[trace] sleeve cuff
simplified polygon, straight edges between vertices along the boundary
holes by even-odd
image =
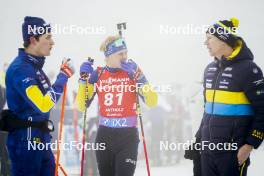
[[[56,82],[55,80],[55,85],[58,85],[63,86],[67,83],[68,79],[68,78],[64,73],[60,72],[57,77]]]
[[[246,141],[246,143],[253,146],[255,150],[256,149],[261,145],[261,144],[263,140],[260,139],[253,136],[249,136]]]

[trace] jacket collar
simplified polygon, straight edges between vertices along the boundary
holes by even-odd
[[[40,69],[42,69],[44,65],[45,61],[45,57],[40,57],[31,55],[25,52],[26,51],[22,48],[20,48],[19,51],[19,56],[22,56],[25,61],[30,63],[34,66]]]

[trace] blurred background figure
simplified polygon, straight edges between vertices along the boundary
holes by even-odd
[[[182,100],[178,97],[176,95],[172,95],[167,97],[168,104],[170,105],[171,109],[169,113],[168,119],[166,122],[166,135],[167,139],[170,143],[172,142],[177,143],[181,143],[183,142],[184,118],[184,108],[182,104]],[[179,163],[183,155],[182,151],[181,149],[177,149],[176,151],[169,150],[167,153],[167,158],[166,162],[168,165],[175,164]]]
[[[2,131],[0,131],[0,164],[1,162],[0,169],[0,174],[1,176],[5,176],[9,175],[10,167],[10,163],[8,158],[8,154],[6,146],[7,133]],[[6,69],[8,65],[6,62],[3,66],[2,70],[0,72],[0,112],[2,111],[6,103],[6,99],[5,82],[5,75]]]
[[[153,167],[154,166],[162,166],[162,159],[161,152],[159,147],[160,145],[160,141],[163,139],[164,135],[164,127],[166,116],[167,114],[165,110],[162,106],[158,105],[158,106],[150,110],[147,114],[147,116],[151,123],[150,135],[150,139],[151,143],[150,144],[151,148],[150,153]]]
[[[6,71],[8,67],[8,63],[4,63],[2,69],[0,71],[0,85],[5,88],[5,79]]]

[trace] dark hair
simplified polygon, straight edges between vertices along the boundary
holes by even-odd
[[[24,48],[28,48],[30,44],[30,40],[29,38],[26,42],[25,40],[23,44]],[[35,35],[37,36],[33,36],[38,42],[41,35]]]

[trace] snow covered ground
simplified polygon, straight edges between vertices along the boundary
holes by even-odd
[[[192,176],[192,162],[189,160],[182,160],[179,165],[164,167],[151,167],[151,176],[173,176],[177,175],[182,176]],[[248,175],[251,176],[263,176],[263,172],[261,172],[261,168],[263,167],[264,157],[264,146],[257,151],[252,152],[251,160],[251,164],[249,168]],[[147,176],[147,173],[144,161],[140,161],[138,164],[135,174],[135,176]],[[69,176],[78,176],[79,167],[75,167],[77,168],[64,168],[66,169]]]
[[[167,167],[151,167],[151,176],[173,176],[177,174],[179,175],[190,176],[192,175],[192,164],[190,160],[189,161],[185,160],[187,161],[183,161],[178,165]],[[145,167],[139,166],[138,166],[136,170],[135,176],[147,176],[147,172]]]
[[[154,176],[173,176],[177,175],[182,176],[182,175],[187,176],[192,176],[192,165],[191,161],[187,160],[185,161],[183,161],[178,165],[171,167],[155,167],[151,168],[151,175]],[[263,147],[258,151],[253,152],[252,156],[251,157],[251,164],[248,171],[248,175],[251,176],[263,176],[263,172],[261,170],[264,165],[263,166],[264,160],[264,149]],[[146,168],[141,166],[139,166],[136,171],[135,176],[147,176]]]

